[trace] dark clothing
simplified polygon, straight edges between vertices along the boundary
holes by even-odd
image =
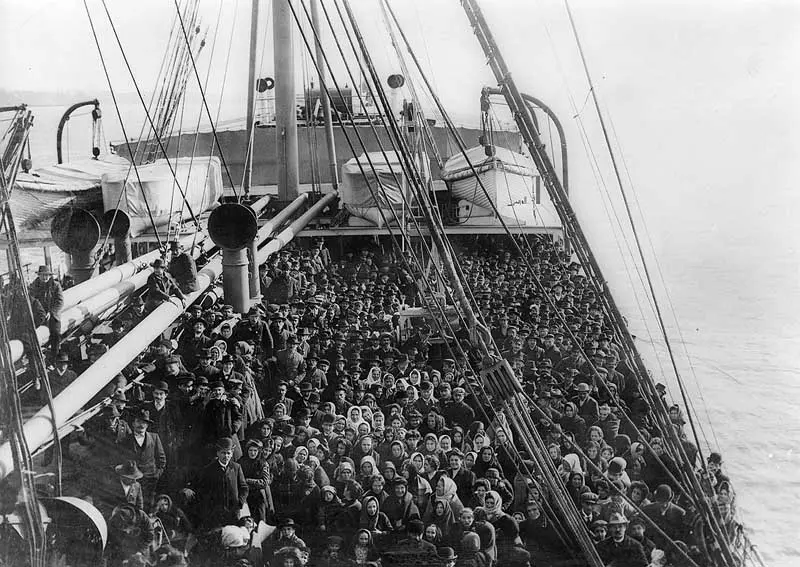
[[[397,551],[400,552],[427,555],[436,555],[436,546],[429,542],[423,539],[418,539],[410,538],[399,541],[397,547]]]
[[[38,300],[48,315],[57,319],[60,319],[60,313],[63,307],[64,300],[62,287],[55,279],[51,279],[44,281],[37,277],[29,286],[29,294]]]
[[[225,468],[216,460],[201,470],[195,484],[201,518],[207,528],[222,526],[236,523],[238,513],[247,501],[249,489],[241,467],[238,463],[230,462]]]
[[[610,537],[597,544],[596,548],[600,556],[607,565],[613,563],[614,567],[646,567],[648,564],[642,545],[631,537],[626,536],[619,544]]]
[[[197,268],[194,259],[185,251],[173,256],[169,266],[168,272],[173,278],[183,293],[190,293],[198,290],[197,277]]]
[[[213,347],[213,340],[204,334],[197,337],[192,334],[185,334],[181,336],[176,353],[180,355],[188,368],[196,367],[198,360],[198,356],[202,349]]]
[[[144,443],[140,446],[132,432],[126,431],[118,443],[118,447],[121,449],[120,462],[128,460],[134,460],[143,474],[145,478],[158,478],[163,472],[167,463],[166,454],[163,447],[161,439],[157,433],[146,432],[144,438]]]
[[[454,401],[444,406],[442,413],[449,427],[458,425],[465,429],[475,420],[475,412],[466,402],[456,402]]]
[[[244,320],[237,324],[233,332],[233,338],[237,341],[242,341],[252,343],[255,347],[255,355],[261,355],[267,358],[273,356],[274,350],[273,338],[270,330],[267,324],[262,321],[258,321],[254,324],[247,320]]]
[[[182,299],[184,298],[184,294],[171,276],[165,272],[160,275],[154,272],[148,277],[147,284],[147,311],[151,311],[174,295]]]
[[[222,400],[216,399],[208,401],[199,419],[199,423],[201,430],[202,439],[208,442],[212,442],[219,438],[226,437],[235,438],[242,424],[242,414],[241,405],[232,400]]]
[[[55,279],[51,279],[44,281],[37,277],[29,286],[29,292],[30,296],[38,301],[48,316],[48,329],[50,334],[49,345],[50,349],[53,354],[57,353],[60,347],[61,331],[61,311],[64,303],[62,286]],[[34,316],[35,318],[38,310],[34,310]]]

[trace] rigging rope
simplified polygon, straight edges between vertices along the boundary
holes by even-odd
[[[101,0],[110,25],[129,75],[132,81],[139,99],[144,109],[147,120],[155,134],[158,145],[164,155],[168,154],[156,129],[150,113],[147,108],[140,88],[136,80],[112,18],[107,6],[107,0]],[[192,219],[199,228],[199,222],[187,200],[187,197],[181,185],[177,180],[177,173],[170,160],[166,158],[164,158],[172,176],[176,179],[177,186],[186,205]],[[154,222],[152,227],[155,233],[159,232]],[[151,224],[153,219],[151,215]],[[141,195],[144,195],[144,190]]]
[[[212,131],[213,137],[220,155],[220,159],[222,163],[231,186],[238,200],[242,200],[235,185],[218,138],[215,124],[211,117],[211,114],[196,64],[195,58],[190,54],[190,59],[202,100],[204,109],[209,120]],[[189,45],[189,40],[186,28],[178,6],[178,0],[172,0],[178,13],[178,17],[185,42]]]
[[[657,318],[662,332],[683,401],[700,458],[701,468],[707,476],[708,472],[703,450],[699,441],[696,424],[689,407],[688,397],[675,358],[649,271],[627,195],[625,191],[615,153],[612,148],[604,118],[600,108],[599,103],[585,56],[568,0],[564,1],[570,24],[578,49],[587,81],[591,89],[591,94],[617,182],[627,213],[639,255],[656,311]],[[719,546],[719,550],[729,564],[734,565],[734,559],[723,531],[705,498],[701,498],[700,502],[704,505],[711,527],[715,534]]]
[[[649,385],[652,386],[652,384],[648,384],[646,377],[648,375],[644,374],[645,378],[645,380],[643,381],[645,385]],[[446,113],[443,112],[443,108],[439,105],[440,112],[442,112],[446,117]],[[589,267],[591,267],[590,263],[584,262],[584,266]],[[435,93],[432,93],[433,97],[436,102],[437,98],[435,95]],[[659,409],[659,407],[660,406],[656,406],[656,409]],[[422,73],[424,79],[424,72],[423,74]],[[430,87],[429,85],[429,89],[430,91]],[[663,408],[661,408],[663,412]],[[666,431],[670,431],[669,429]],[[669,426],[670,428],[672,427],[670,426]],[[619,327],[618,330],[619,332]]]
[[[131,151],[131,146],[121,114],[115,92],[113,88],[104,57],[95,28],[93,19],[88,6],[88,0],[83,0],[84,7],[87,15],[94,40],[112,99],[125,142],[126,147],[130,156],[134,155]],[[151,225],[155,228],[156,225],[153,217],[151,208],[145,192],[142,192],[143,199]],[[143,185],[139,174],[138,167],[132,157],[131,166],[133,169],[140,187]],[[156,238],[159,248],[163,248],[163,244],[157,230],[154,230]]]
[[[402,263],[406,266],[410,273],[414,273],[413,269],[409,264],[399,245],[398,245],[394,236],[394,232],[389,222],[383,209],[379,207],[379,212],[384,222],[387,227],[393,243],[397,251]],[[426,287],[423,289],[430,291],[431,298],[435,303],[441,314],[442,320],[447,324],[450,329],[452,336],[455,336],[455,332],[447,319],[447,316],[442,306],[429,286],[427,286],[427,280],[425,280]],[[558,518],[549,506],[549,502],[546,501],[546,508],[550,508],[547,510],[557,525],[557,532],[563,540],[563,529],[558,522]],[[419,270],[422,270],[422,265],[412,247],[409,252],[413,259],[414,259]],[[446,336],[442,327],[439,319],[433,319],[443,336]],[[343,130],[347,141],[350,146],[355,156],[355,152],[349,137],[347,134],[346,130]],[[456,354],[453,350],[450,342],[445,343],[455,360],[456,358]],[[367,184],[368,188],[373,196],[373,198],[377,203],[378,200],[370,183]],[[456,343],[457,348],[461,356],[463,356],[465,360],[468,360],[464,352],[458,343]],[[427,295],[423,294],[423,298],[428,304],[428,308],[430,312],[434,312],[430,308],[430,304],[427,298]],[[341,97],[341,91],[339,88],[334,75],[333,80],[339,94]],[[362,174],[366,177],[361,163],[358,160],[358,166],[361,170]],[[385,194],[385,190],[378,177],[378,181],[381,191]],[[395,209],[390,209],[396,221],[398,221]],[[463,318],[462,313],[457,313],[462,320],[462,324],[466,326],[466,322]],[[307,48],[310,49],[310,46],[304,34],[303,39],[305,40]],[[528,468],[524,461],[520,463],[524,468]],[[361,142],[360,136],[358,134],[357,129],[353,128],[359,138]],[[492,420],[487,416],[487,423],[491,423]],[[484,408],[480,406],[483,413],[486,415]],[[401,223],[400,230],[403,231],[404,227]],[[341,124],[341,119],[338,115],[337,118]],[[425,243],[424,236],[422,240],[423,246]],[[350,116],[351,124],[355,124]],[[468,387],[471,391],[471,387],[468,383]],[[297,21],[297,17],[295,13],[295,18]],[[327,64],[327,58],[324,56]],[[532,478],[534,475],[528,475]],[[438,265],[434,267],[438,269]],[[443,275],[441,279],[445,279]],[[346,65],[346,59],[344,59],[345,63]],[[422,235],[421,230],[420,231],[420,235]],[[447,288],[446,291],[450,291]],[[306,14],[308,16],[307,11]],[[474,373],[475,372],[470,369]]]

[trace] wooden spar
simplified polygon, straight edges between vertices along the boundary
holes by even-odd
[[[138,272],[144,269],[153,261],[161,256],[161,250],[156,250],[135,258],[129,262],[119,265],[88,281],[70,288],[64,291],[64,309],[71,307],[115,284],[130,278]],[[195,236],[191,235],[180,240],[181,245],[187,248],[191,248]],[[205,238],[204,233],[198,240],[201,244]]]
[[[330,181],[335,192],[339,190],[337,165],[333,125],[330,104],[330,100],[327,94],[327,74],[325,65],[318,65],[318,71],[320,94],[320,99],[323,112],[326,145],[330,171]],[[323,28],[320,24],[319,5],[319,0],[311,0],[311,13],[312,25],[316,32],[314,35],[315,39],[315,43],[316,57],[317,61],[324,61],[324,55],[322,41]]]
[[[86,320],[102,318],[103,314],[117,304],[126,300],[134,293],[143,287],[152,271],[148,263],[161,255],[160,249],[139,257],[124,265],[118,266],[64,292],[65,302],[61,312],[62,335],[82,326]],[[24,343],[13,339],[10,343],[13,362],[18,363],[24,354]],[[36,334],[40,346],[44,346],[49,340],[49,330],[46,325],[36,328]],[[212,243],[203,236],[199,251],[209,250]],[[180,242],[186,246],[191,246],[193,236],[188,236]]]
[[[266,245],[259,250],[257,259],[259,265],[266,261],[269,256],[279,250],[299,234],[307,224],[322,212],[325,207],[333,203],[338,196],[338,192],[333,192],[324,196],[307,211],[290,224],[291,225],[277,235]]]
[[[293,33],[293,19],[290,3],[294,0],[273,0],[275,91],[275,101],[276,115],[275,119],[276,159],[279,168],[278,183],[278,199],[285,202],[293,199],[298,195],[299,181],[299,164],[294,56]]]
[[[130,278],[117,283],[97,293],[80,304],[68,308],[61,311],[61,335],[65,334],[79,327],[86,321],[100,318],[109,309],[126,300],[134,293],[145,286],[152,269],[148,268]],[[22,357],[24,353],[24,344],[18,340],[10,341],[13,362],[17,363]],[[39,326],[36,331],[40,346],[47,344],[50,334],[47,326]]]
[[[258,20],[259,16],[259,6],[260,0],[252,0],[251,24],[250,35],[249,70],[246,121],[246,140],[243,188],[244,193],[248,195],[251,186],[254,142],[255,124],[255,117],[256,65],[259,30]]]
[[[268,238],[306,202],[308,198],[308,193],[303,193],[295,199],[272,218],[267,221],[259,230],[254,242],[261,242]]]
[[[177,319],[184,312],[184,307],[179,300],[174,298],[163,303],[135,327],[94,364],[85,371],[53,400],[54,418],[47,405],[24,424],[23,433],[31,452],[35,452],[40,446],[48,442],[53,436],[53,420],[58,428],[74,415],[99,392],[142,351]],[[215,281],[222,271],[221,259],[217,258],[198,273],[198,291],[187,296],[187,304],[195,300]],[[14,468],[10,444],[5,442],[0,448],[0,479],[5,478]]]
[[[258,241],[256,236],[250,243],[248,249],[249,291],[249,296],[251,303],[260,300],[261,294],[261,288],[258,267],[255,262],[257,251]],[[249,206],[257,220],[263,209],[270,203],[271,196],[267,195],[250,204]]]
[[[53,420],[58,430],[70,419],[117,374],[154,340],[164,332],[183,312],[185,308],[176,298],[159,306],[106,353],[53,400],[55,421],[48,407],[44,407],[25,423],[23,433],[32,453],[53,438]],[[259,263],[288,244],[304,227],[338,197],[338,193],[330,193],[320,200],[259,252]],[[222,273],[222,259],[217,257],[198,273],[198,291],[189,294],[184,305],[188,305],[200,298]],[[4,443],[0,448],[0,481],[15,469],[10,443]]]

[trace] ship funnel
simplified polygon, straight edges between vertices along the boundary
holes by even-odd
[[[250,298],[250,286],[248,274],[248,264],[247,248],[255,237],[258,231],[258,226],[256,216],[251,208],[237,203],[226,203],[215,209],[211,214],[208,221],[208,232],[214,243],[223,249],[223,289],[226,302],[233,306],[235,311],[245,314],[249,308]]]
[[[216,208],[211,214],[208,221],[208,231],[211,238],[216,245],[226,250],[240,250],[245,247],[255,238],[258,228],[257,221],[252,209],[244,205],[233,203],[226,203]]]
[[[91,252],[95,249],[99,242],[101,234],[100,224],[91,212],[77,207],[62,207],[55,215],[51,223],[51,236],[56,245],[63,251],[70,255],[70,272],[76,283],[80,283],[91,278],[95,269],[92,260]]]

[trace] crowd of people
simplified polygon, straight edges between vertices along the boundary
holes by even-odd
[[[251,565],[258,567],[381,565],[506,566],[556,563],[566,556],[563,526],[553,514],[553,499],[502,415],[478,387],[480,363],[464,328],[440,328],[433,318],[404,316],[410,308],[423,306],[410,256],[402,257],[370,240],[334,257],[320,238],[306,245],[293,243],[260,266],[263,301],[239,318],[228,305],[190,306],[185,317],[114,379],[106,393],[113,400],[97,418],[62,443],[65,458],[83,460],[72,490],[93,503],[108,521],[107,565]],[[641,396],[636,377],[581,270],[551,237],[530,237],[532,252],[525,262],[502,237],[471,237],[454,241],[467,284],[490,331],[499,356],[506,359],[532,400],[531,413],[560,477],[605,562],[616,566],[679,565],[704,562],[698,516],[678,487],[676,466],[650,419],[650,406]],[[88,361],[65,351],[56,356],[51,378],[56,393],[101,356],[160,301],[183,293],[191,281],[175,282],[161,261],[147,292],[111,323],[112,331],[88,346]],[[731,517],[732,492],[718,453],[711,453],[704,481],[723,521]],[[680,433],[684,426],[679,406],[670,407],[670,417]],[[698,450],[683,436],[686,453],[694,460]],[[457,342],[465,348],[466,358],[450,347]],[[545,285],[550,302],[535,282]]]

